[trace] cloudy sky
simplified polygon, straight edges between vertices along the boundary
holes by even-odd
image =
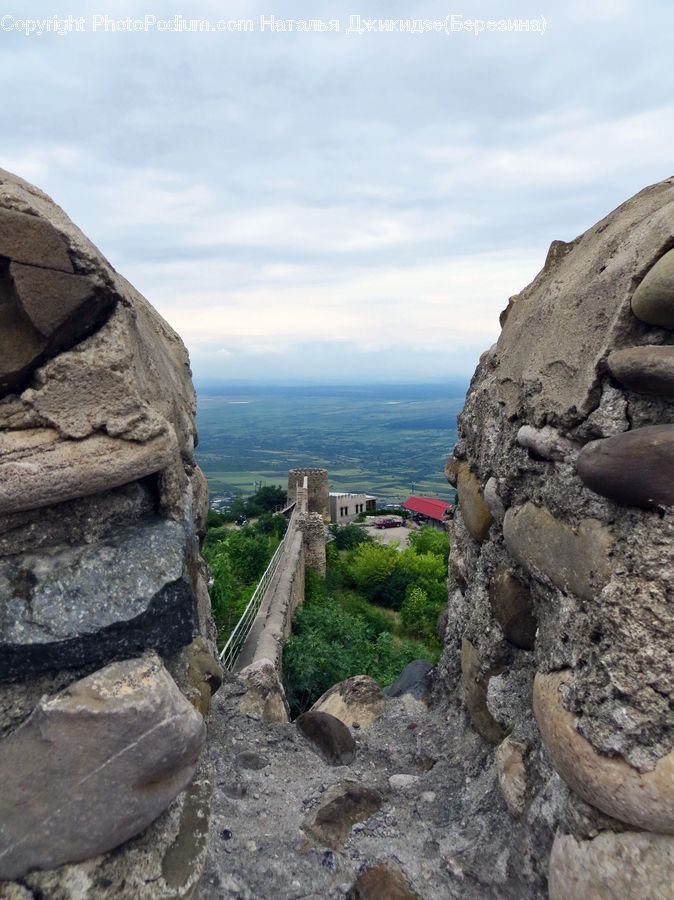
[[[674,83],[671,55],[674,7],[670,0],[543,0],[460,4],[305,2],[198,1],[182,8],[151,3],[10,2],[0,8],[0,83],[4,113],[0,164],[44,188],[184,337],[197,378],[280,380],[425,380],[472,373],[479,355],[498,335],[498,313],[541,267],[552,239],[570,240],[644,186],[674,174]],[[439,29],[417,33],[379,30],[378,19],[440,21]],[[510,20],[512,30],[469,29],[467,19]],[[208,21],[212,31],[162,30],[161,19],[187,29],[190,18]],[[331,31],[297,31],[300,19],[338,23]],[[293,31],[272,28],[271,19],[293,21]]]

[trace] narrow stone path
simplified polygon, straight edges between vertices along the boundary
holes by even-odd
[[[215,795],[211,823],[209,855],[200,891],[200,900],[232,897],[247,900],[302,900],[345,897],[359,874],[385,861],[401,871],[419,898],[435,898],[543,897],[513,878],[512,866],[521,867],[521,861],[511,859],[517,840],[498,786],[489,750],[465,724],[460,712],[429,713],[424,703],[410,696],[387,700],[383,717],[365,729],[350,729],[357,746],[355,760],[348,766],[328,766],[294,724],[264,724],[239,712],[238,704],[245,691],[240,681],[229,679],[214,698],[209,727],[210,753],[215,769]],[[338,796],[345,782],[376,792],[384,799],[380,809],[364,821],[346,827],[347,839],[339,846],[311,838],[301,828],[315,817],[317,808],[336,792]],[[339,810],[327,823],[326,830],[342,827]],[[342,806],[346,820],[350,811]]]

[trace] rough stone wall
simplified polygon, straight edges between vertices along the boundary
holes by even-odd
[[[315,468],[290,469],[288,480],[288,504],[295,502],[297,486],[302,488],[305,476],[307,478],[308,492],[308,511],[320,514],[324,520],[328,521],[330,516],[329,499],[328,474],[327,469]]]
[[[180,822],[196,804],[207,821],[210,777],[200,759],[205,737],[204,715],[220,679],[204,566],[199,553],[208,504],[207,483],[194,461],[196,403],[187,354],[181,340],[42,191],[0,169],[0,738],[0,879],[22,879],[23,896],[71,896],[77,882],[80,897],[135,896],[186,896],[194,889],[205,848]],[[152,848],[144,844],[143,830],[163,813],[152,827]],[[139,834],[111,857],[104,854]],[[177,841],[193,848],[182,855]]]
[[[304,582],[305,560],[303,536],[299,528],[294,528],[292,532],[288,535],[284,555],[271,581],[251,632],[237,661],[235,668],[239,670],[254,662],[264,659],[271,661],[280,675],[283,646],[291,628],[294,610],[304,597]]]
[[[253,624],[233,668],[246,687],[239,709],[248,716],[267,722],[289,722],[289,709],[282,683],[282,664],[284,644],[291,632],[293,616],[298,605],[304,601],[306,567],[314,568],[324,577],[326,569],[325,528],[321,514],[306,512],[308,488],[302,484],[297,494],[298,503],[292,515],[285,538],[281,558],[268,586]],[[308,479],[303,475],[302,482]]]
[[[500,340],[480,358],[459,422],[459,440],[447,467],[447,479],[458,489],[459,505],[451,525],[448,617],[436,691],[467,712],[472,727],[493,749],[490,759],[512,822],[494,826],[489,840],[509,829],[520,853],[518,896],[538,896],[550,866],[550,896],[661,896],[674,855],[674,653],[674,551],[674,178],[643,190],[573,242],[553,242],[542,273],[507,305]]]
[[[298,525],[303,535],[304,555],[304,564],[306,568],[313,568],[324,578],[326,573],[326,546],[325,529],[322,517],[317,513],[309,513],[299,517]]]

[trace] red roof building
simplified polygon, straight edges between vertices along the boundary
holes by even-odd
[[[402,504],[402,507],[428,520],[428,524],[439,526],[444,529],[443,522],[443,517],[452,504],[440,500],[418,497],[410,497],[407,501]]]

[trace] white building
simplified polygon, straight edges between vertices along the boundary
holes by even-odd
[[[369,495],[362,493],[335,493],[331,492],[329,496],[330,506],[330,519],[332,523],[341,524],[347,524],[354,521],[361,512],[365,512],[369,510],[375,499]]]

